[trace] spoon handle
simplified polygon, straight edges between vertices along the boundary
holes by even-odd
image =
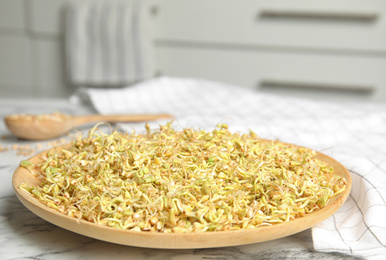
[[[82,124],[94,122],[101,122],[99,121],[106,122],[136,122],[149,121],[161,119],[171,119],[175,118],[171,115],[167,114],[143,114],[123,115],[116,114],[118,115],[105,115],[93,114],[95,115],[79,116],[74,116],[75,120],[76,120],[77,124]]]

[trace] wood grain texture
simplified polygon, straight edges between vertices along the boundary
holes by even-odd
[[[119,244],[139,247],[172,249],[207,248],[232,246],[263,242],[288,236],[305,230],[325,220],[341,207],[346,200],[350,192],[352,183],[350,174],[344,166],[334,159],[326,155],[317,152],[317,158],[331,165],[334,169],[335,174],[339,175],[345,178],[347,182],[346,188],[343,192],[332,199],[324,208],[291,221],[269,226],[263,226],[253,229],[233,231],[226,231],[199,233],[160,233],[140,232],[125,230],[121,230],[93,223],[88,221],[67,216],[59,212],[44,205],[35,198],[25,191],[19,188],[20,184],[26,183],[28,187],[40,184],[41,179],[36,174],[23,167],[18,167],[14,173],[12,179],[13,187],[19,200],[31,211],[45,220],[65,229],[90,237],[101,240]],[[45,152],[28,159],[35,163],[40,161]]]
[[[16,136],[23,139],[32,140],[46,140],[63,135],[72,129],[87,123],[104,122],[143,122],[163,119],[167,119],[169,120],[174,119],[174,116],[166,114],[150,114],[114,115],[105,115],[93,114],[95,115],[74,116],[66,115],[60,118],[60,120],[41,119],[36,116],[28,119],[22,116],[16,117],[12,115],[5,117],[4,121],[8,129]]]

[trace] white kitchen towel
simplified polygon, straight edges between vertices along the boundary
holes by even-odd
[[[219,123],[227,123],[231,131],[247,132],[250,128],[263,138],[275,139],[308,147],[315,149],[335,158],[348,168],[353,178],[352,191],[346,203],[332,216],[312,229],[314,248],[319,251],[344,253],[349,255],[368,258],[381,258],[386,255],[386,122],[386,104],[339,103],[278,96],[204,80],[192,79],[182,79],[164,77],[143,82],[133,86],[121,89],[89,89],[88,94],[97,111],[103,114],[120,113],[170,113],[176,116],[175,127],[190,127],[211,130]],[[144,130],[144,123],[121,124],[124,129]],[[160,122],[151,122],[151,127],[157,127]]]
[[[100,87],[118,87],[154,77],[154,61],[151,34],[151,27],[149,21],[150,12],[149,1],[143,0],[75,0],[68,3],[66,10],[66,46],[67,66],[71,82],[77,86],[82,85]]]

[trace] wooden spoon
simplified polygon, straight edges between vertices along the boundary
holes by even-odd
[[[83,124],[95,122],[135,122],[148,121],[162,119],[173,119],[173,116],[166,114],[147,114],[125,115],[102,115],[72,116],[60,113],[54,113],[50,114],[33,115],[21,114],[16,114],[5,117],[4,121],[10,131],[16,136],[20,138],[32,140],[45,140],[60,136],[72,129]]]

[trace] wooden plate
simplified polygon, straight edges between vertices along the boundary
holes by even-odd
[[[200,233],[153,233],[122,230],[100,225],[86,221],[67,216],[59,212],[44,205],[28,193],[18,187],[20,184],[25,183],[29,186],[37,186],[41,180],[27,169],[19,166],[14,173],[12,180],[14,189],[19,200],[31,211],[45,220],[65,229],[87,236],[97,239],[114,243],[139,247],[173,249],[203,248],[220,247],[241,245],[267,241],[288,236],[307,229],[325,220],[341,207],[346,200],[350,192],[352,183],[350,174],[344,166],[332,158],[321,153],[317,153],[317,158],[331,165],[335,169],[335,174],[342,176],[347,180],[347,186],[344,192],[335,197],[322,209],[306,215],[305,216],[291,221],[269,226],[264,226],[252,229],[233,231],[227,231]],[[45,152],[28,159],[35,163],[40,161]]]

